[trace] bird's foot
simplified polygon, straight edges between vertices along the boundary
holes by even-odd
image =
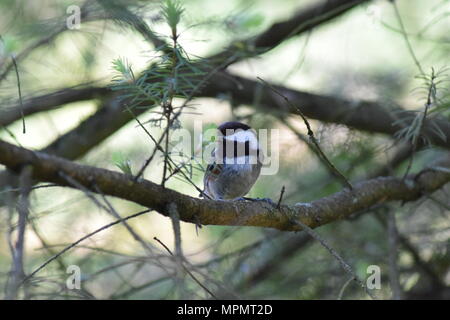
[[[262,201],[267,203],[274,207],[278,207],[276,206],[278,205],[269,198],[253,198],[245,197],[241,197],[235,200],[238,201],[250,201],[257,202]]]

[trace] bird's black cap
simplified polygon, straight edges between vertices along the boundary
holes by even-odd
[[[226,122],[221,124],[218,128],[219,131],[225,136],[228,134],[232,133],[237,130],[247,130],[251,129],[251,127],[243,123],[235,121],[229,121],[231,122]]]

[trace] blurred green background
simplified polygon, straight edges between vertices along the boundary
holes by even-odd
[[[338,18],[298,37],[293,37],[267,53],[232,65],[230,72],[252,79],[258,77],[299,90],[347,98],[352,101],[367,100],[398,104],[408,110],[422,110],[426,94],[415,89],[423,85],[402,33],[390,1],[368,1]],[[182,245],[185,256],[204,283],[230,297],[276,299],[336,299],[348,277],[336,261],[320,244],[310,240],[304,234],[249,227],[205,226],[197,231],[194,224],[181,223]],[[172,250],[174,241],[171,219],[153,212],[129,221],[130,225],[153,246],[153,254],[149,255],[121,224],[94,236],[50,264],[36,276],[29,298],[38,299],[82,298],[167,299],[208,297],[189,276],[180,271],[160,245],[152,240],[155,235]],[[32,52],[19,63],[21,88],[24,99],[91,82],[98,86],[110,85],[114,76],[111,63],[118,58],[126,58],[136,74],[148,66],[155,54],[154,47],[138,33],[116,20],[82,21],[80,30],[66,30]],[[322,227],[317,230],[353,267],[361,278],[367,278],[366,267],[379,264],[382,271],[382,288],[375,293],[381,298],[388,299],[392,295],[387,273],[388,255],[387,231],[378,218],[390,209],[396,212],[399,231],[406,235],[422,259],[431,265],[447,286],[450,282],[449,261],[449,210],[429,200],[404,204],[393,203],[382,209]],[[278,199],[282,186],[286,186],[285,203],[312,201],[340,190],[341,186],[326,170],[304,143],[274,117],[247,106],[236,106],[225,95],[219,99],[199,98],[194,100],[195,113],[181,116],[182,126],[192,130],[194,120],[200,120],[206,125],[241,118],[256,128],[278,128],[280,132],[280,170],[275,176],[261,176],[249,196]],[[271,0],[234,0],[224,1],[188,0],[181,3],[185,9],[181,23],[179,42],[191,57],[204,57],[219,52],[231,42],[257,35],[275,22],[284,20],[317,1]],[[60,249],[113,220],[81,192],[65,188],[43,188],[32,192],[30,221],[27,229],[25,268],[29,273]],[[59,29],[68,15],[66,11],[69,5],[83,5],[83,1],[44,1],[0,0],[0,32],[3,42],[0,52],[0,71],[8,63],[11,54],[15,55]],[[310,121],[324,151],[341,171],[353,181],[362,179],[384,163],[392,151],[392,138],[383,135],[363,133],[343,126]],[[415,54],[426,72],[448,66],[450,39],[450,1],[398,0],[398,7]],[[23,135],[21,120],[0,129],[0,139],[34,149],[42,148],[76,126],[100,106],[98,99],[64,105],[58,109],[26,117],[27,132]],[[133,172],[137,171],[154,148],[143,130],[133,120],[84,156],[79,162],[118,171],[113,161],[119,157],[129,159]],[[402,247],[399,251],[400,281],[405,292],[424,289],[431,281],[418,269],[411,252]],[[125,2],[159,34],[168,36],[170,32],[160,14],[160,1],[132,1]],[[13,207],[1,206],[0,211],[0,288],[5,288],[12,260],[8,244],[8,217]],[[0,84],[0,114],[17,104],[17,80],[13,71]],[[66,267],[72,264],[81,266],[83,291],[65,290]],[[138,205],[110,197],[111,203],[123,216],[142,210]],[[171,178],[167,187],[196,197],[199,193],[186,182]],[[145,172],[145,179],[159,181],[162,174],[162,158],[158,157]],[[440,150],[424,150],[417,155],[413,171],[435,158]],[[346,290],[345,298],[368,299],[358,286],[352,283]],[[290,120],[297,131],[307,134],[304,125],[299,117]],[[193,180],[202,186],[202,172],[196,172]],[[150,112],[139,117],[144,122],[154,117]],[[147,126],[157,137],[163,129]],[[445,191],[436,195],[448,203]],[[405,164],[398,168],[397,174],[404,172]],[[0,197],[6,198],[8,191],[0,191]]]

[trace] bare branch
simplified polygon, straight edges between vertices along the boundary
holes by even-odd
[[[181,264],[181,265],[185,271],[195,282],[213,297],[213,298],[218,299],[215,295],[196,278],[184,264]],[[155,240],[161,244],[168,252],[172,257],[173,255],[173,254],[169,248],[160,240],[156,237],[154,237],[154,241]]]
[[[292,37],[309,31],[341,15],[360,4],[369,0],[325,0],[314,4],[307,8],[299,10],[293,17],[285,21],[274,24],[267,30],[256,37],[240,41],[240,46],[244,45],[248,51],[241,55],[235,56],[233,60],[228,63],[231,64],[246,58],[264,53],[276,47],[284,41]],[[227,49],[209,58],[212,61],[222,61],[233,55],[236,51],[236,44],[231,44]]]
[[[90,86],[83,88],[66,88],[51,93],[29,98],[30,99],[24,99],[22,107],[20,104],[9,107],[1,108],[0,126],[7,126],[15,121],[21,119],[22,115],[26,116],[41,112],[57,109],[66,104],[70,103],[95,99],[97,97],[103,97],[111,91],[107,87],[101,87]]]
[[[298,203],[291,206],[281,204],[278,210],[259,202],[203,200],[184,195],[146,180],[134,181],[132,177],[120,173],[98,168],[78,164],[39,152],[35,152],[0,141],[0,162],[12,170],[18,170],[25,165],[33,166],[33,175],[35,179],[56,183],[65,186],[73,187],[58,173],[62,172],[91,191],[96,192],[92,185],[93,180],[104,194],[122,198],[151,208],[169,217],[168,206],[172,202],[176,204],[182,221],[207,225],[235,225],[269,227],[284,230],[301,230],[301,226],[293,225],[291,221],[300,221],[309,227],[314,228],[347,217],[351,214],[378,204],[393,200],[412,201],[418,199],[425,193],[430,193],[438,189],[450,181],[450,170],[436,170],[432,168],[425,169],[415,176],[404,180],[394,177],[381,177],[361,182],[355,185],[353,190],[345,189],[332,195],[307,203]],[[448,155],[435,165],[441,168],[450,168],[450,157]]]
[[[323,247],[327,249],[332,256],[338,261],[341,266],[352,278],[355,281],[359,284],[372,299],[377,299],[375,297],[358,277],[349,264],[343,259],[341,255],[336,252],[320,235],[308,226],[300,221],[296,221],[292,220],[292,223],[300,225],[305,232],[310,236],[319,242]]]
[[[354,101],[337,97],[317,94],[287,88],[283,86],[271,84],[271,86],[290,100],[292,106],[286,104],[284,99],[277,94],[269,90],[261,90],[261,84],[256,81],[233,75],[223,73],[214,75],[209,83],[202,91],[199,96],[216,97],[220,93],[227,93],[235,103],[248,105],[269,112],[277,114],[282,113],[287,113],[299,115],[299,111],[295,106],[301,106],[301,111],[305,117],[328,123],[340,124],[367,132],[388,134],[392,136],[400,130],[411,123],[415,116],[415,112],[407,111],[397,106],[386,106],[377,102],[363,101]],[[443,119],[429,117],[423,127],[422,134],[432,143],[450,150],[450,122]],[[448,138],[444,139],[432,127],[437,127]],[[255,97],[258,93],[259,105],[255,106]]]
[[[6,297],[8,299],[16,299],[18,296],[20,284],[25,275],[24,268],[24,256],[25,236],[27,220],[29,213],[29,201],[28,197],[31,190],[31,180],[33,167],[28,165],[23,167],[20,174],[20,196],[17,210],[19,215],[18,224],[17,240],[12,252],[13,258],[12,260],[11,275]]]
[[[388,230],[389,258],[389,278],[392,290],[392,300],[402,300],[402,288],[400,282],[400,276],[397,263],[398,255],[398,232],[396,224],[395,212],[391,209],[388,213],[388,225],[387,232]]]
[[[307,128],[307,133],[319,156],[321,160],[325,163],[327,167],[329,167],[332,174],[338,178],[344,186],[353,189],[352,185],[342,173],[335,167],[324,153],[321,148],[317,140],[314,135],[314,133],[309,122],[301,110],[298,106],[292,104],[290,100],[286,96],[262,79],[258,77],[258,79],[268,86],[270,89],[284,99],[291,109],[292,108],[297,109],[298,114],[300,115]]]
[[[66,247],[55,255],[50,258],[32,272],[23,280],[23,284],[34,276],[41,270],[53,261],[69,250],[75,247],[80,243],[96,234],[105,230],[124,221],[137,217],[146,213],[150,212],[150,210],[145,210],[139,212],[120,219],[106,225],[86,235],[75,242]]]

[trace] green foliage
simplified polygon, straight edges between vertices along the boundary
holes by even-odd
[[[112,67],[117,73],[117,74],[113,79],[113,81],[119,82],[119,83],[124,81],[128,83],[133,82],[135,81],[135,77],[133,72],[132,67],[125,58],[118,58],[114,60],[113,61],[113,67]]]
[[[423,112],[419,111],[415,111],[415,117],[411,118],[411,122],[407,125],[405,123],[405,118],[393,122],[393,125],[400,125],[405,126],[395,133],[395,138],[409,141],[414,144],[416,142],[420,135],[422,124]]]
[[[424,85],[421,89],[423,90],[430,87],[431,92],[430,92],[433,105],[430,110],[430,114],[435,113],[444,114],[449,111],[450,107],[448,91],[448,84],[450,80],[448,73],[450,69],[449,67],[445,67],[435,71],[433,67],[431,74],[420,77],[423,81]]]
[[[422,111],[415,111],[415,115],[409,124],[405,123],[404,119],[396,121],[392,124],[404,126],[394,135],[398,139],[403,139],[410,142],[414,145],[417,143],[419,138],[423,138],[426,143],[430,143],[427,137],[422,135],[422,128],[427,117],[433,113],[444,112],[449,105],[438,97],[438,89],[441,89],[441,85],[449,81],[447,78],[446,72],[449,68],[444,68],[436,72],[434,68],[431,68],[431,73],[417,76],[415,77],[423,81],[423,85],[416,88],[416,91],[421,92],[425,95],[425,105]],[[446,140],[446,135],[435,122],[430,122],[431,127],[430,128],[434,133],[444,141]]]
[[[0,39],[0,57],[4,57],[5,56],[11,54],[16,51],[19,47],[19,43],[17,39],[16,38],[12,36],[6,35],[7,36],[2,36]]]
[[[11,62],[11,56],[44,39],[64,23],[68,4],[87,4],[81,32],[65,31],[17,62],[25,96],[31,97],[82,84],[76,77],[83,76],[83,84],[104,78],[103,61],[109,59],[114,74],[110,87],[120,96],[122,112],[146,110],[138,119],[151,134],[161,133],[151,128],[167,126],[167,113],[172,117],[205,77],[209,62],[192,55],[213,56],[227,48],[233,57],[255,56],[258,50],[249,39],[276,23],[289,18],[304,5],[292,0],[284,1],[281,7],[274,1],[235,0],[224,2],[201,0],[188,1],[96,0],[27,2],[14,0],[1,0],[0,4],[4,43],[0,43],[0,72]],[[258,76],[280,85],[331,96],[348,95],[358,113],[356,99],[373,100],[388,108],[401,100],[405,111],[417,106],[416,112],[407,111],[410,118],[395,123],[401,128],[396,137],[413,143],[424,137],[420,129],[424,119],[428,131],[433,130],[444,139],[444,135],[430,119],[450,117],[447,68],[420,76],[419,95],[410,95],[411,88],[418,85],[410,75],[415,67],[398,37],[399,29],[379,30],[366,25],[365,10],[357,10],[342,19],[328,22],[325,33],[319,28],[288,41],[268,53],[232,66],[225,72],[250,78]],[[206,286],[219,292],[236,290],[241,298],[288,298],[335,299],[348,277],[333,257],[316,242],[279,254],[291,238],[302,234],[235,226],[205,226],[196,233],[194,224],[182,225],[182,242],[189,266]],[[180,298],[179,292],[186,292],[186,298],[206,298],[197,285],[185,275],[179,285],[170,275],[177,266],[166,259],[152,258],[133,239],[122,224],[70,249],[60,259],[66,265],[74,264],[82,266],[83,290],[90,290],[96,298],[145,299]],[[97,213],[95,204],[81,192],[59,187],[46,188],[44,183],[33,190],[27,234],[37,231],[26,241],[24,269],[31,270],[87,233],[86,226],[111,223],[111,217]],[[402,241],[408,238],[421,263],[404,258],[409,246],[398,245],[401,283],[406,294],[428,288],[431,279],[420,268],[424,265],[444,280],[449,267],[448,210],[446,195],[438,193],[422,197],[420,202],[393,204]],[[283,204],[315,200],[341,190],[341,186],[306,145],[283,129],[280,148],[280,168],[275,176],[261,176],[248,196],[278,199],[281,186],[286,186]],[[356,213],[346,220],[316,229],[347,261],[361,279],[367,277],[367,266],[377,264],[382,270],[381,298],[390,298],[387,231],[373,216],[384,207]],[[357,129],[345,131],[340,126],[329,126],[314,120],[311,124],[331,162],[355,183],[389,162],[390,156],[396,154],[397,144],[390,148],[392,137],[370,133],[353,136]],[[443,10],[448,0],[425,1],[415,0],[398,4],[407,18],[406,31],[423,67],[448,63],[448,33],[443,24],[445,16],[436,11],[436,19],[428,19],[425,7],[435,10],[431,2],[439,1]],[[142,128],[135,124],[129,125],[89,153],[82,161],[101,166],[117,166],[121,172],[135,176],[154,147],[153,141],[130,141]],[[219,112],[206,106],[194,120],[222,122],[236,116],[256,128],[276,128],[282,125],[276,120],[272,121],[261,105],[263,86],[250,93],[239,81],[219,93],[215,98],[226,97],[229,104],[221,103]],[[79,119],[78,110],[93,110],[96,103],[108,101],[109,94],[28,119],[31,134],[21,135],[18,122],[1,129],[2,138],[36,148],[52,143],[47,118],[57,123],[58,130],[52,137],[71,130]],[[162,172],[162,156],[169,155],[167,175],[172,183],[167,187],[196,197],[199,193],[186,183],[188,177],[201,187],[201,171],[204,164],[169,145],[168,153],[163,140],[163,152],[158,151],[144,179],[153,179]],[[71,290],[67,296],[59,295],[56,287],[65,288],[66,270],[55,261],[46,267],[30,288],[30,299],[76,297],[81,291]],[[13,200],[11,209],[3,207],[4,240],[0,245],[0,288],[5,289],[13,256],[5,239],[15,240],[17,217]],[[169,239],[172,234],[171,220],[150,217],[128,221],[146,243],[152,243],[153,236]],[[13,69],[1,83],[2,108],[7,113],[18,106],[16,78]],[[155,47],[147,64],[140,65],[123,51],[140,50],[143,40]],[[431,165],[438,152],[436,148],[427,148],[415,154],[413,169]],[[112,198],[111,203],[123,217],[142,209],[138,205]],[[345,289],[344,299],[357,299],[367,297],[354,282]],[[191,128],[192,117],[184,117],[170,126],[171,137],[180,125]],[[253,96],[252,108],[242,107],[239,92]],[[205,146],[215,141],[204,136],[191,147]],[[0,190],[4,204],[11,200],[11,189]],[[342,46],[341,34],[351,36],[352,46]],[[380,19],[389,23],[390,13],[384,8]],[[203,132],[216,128],[216,124],[203,125]],[[448,168],[433,166],[433,170],[449,172]],[[190,54],[183,49],[185,40],[189,42]],[[414,26],[425,26],[414,36]],[[182,111],[187,113],[195,107],[189,104]],[[393,167],[393,175],[401,171],[402,167]],[[104,54],[115,51],[114,60]],[[284,109],[281,100],[274,108]],[[305,134],[303,123],[296,123]],[[169,30],[165,35],[153,31]],[[447,261],[437,260],[441,254]],[[424,118],[426,104],[429,114]]]
[[[182,47],[176,40],[176,28],[179,23],[184,10],[179,2],[171,0],[167,0],[161,8],[163,17],[172,30],[173,44],[167,44],[155,49],[156,57],[149,67],[142,72],[140,76],[136,79],[133,71],[131,67],[125,59],[117,59],[113,61],[113,68],[117,73],[113,79],[111,87],[114,90],[120,90],[125,93],[120,97],[124,100],[127,99],[127,104],[129,108],[133,108],[137,106],[144,107],[163,106],[174,97],[187,98],[205,73],[199,68],[199,64],[192,63],[187,54]]]
[[[176,28],[179,23],[184,10],[178,1],[166,1],[161,10],[162,15],[172,31],[171,37],[172,43],[166,43],[153,51],[157,55],[152,60],[151,64],[137,76],[126,59],[122,58],[113,61],[113,69],[116,73],[110,86],[113,90],[121,92],[119,99],[131,113],[134,108],[147,108],[155,116],[143,123],[136,119],[149,135],[143,124],[148,124],[160,127],[164,124],[168,130],[165,130],[165,136],[158,150],[163,150],[164,162],[164,167],[169,169],[162,174],[164,183],[167,176],[175,178],[180,178],[191,183],[194,168],[203,171],[201,167],[191,155],[180,154],[180,151],[171,150],[172,145],[168,138],[170,131],[181,127],[178,117],[181,112],[193,108],[185,103],[181,106],[175,106],[174,98],[181,98],[189,101],[194,91],[198,89],[199,85],[207,72],[201,69],[208,67],[208,63],[193,62],[180,44],[176,32]],[[152,138],[153,142],[157,140]]]
[[[165,20],[170,27],[172,29],[175,34],[176,32],[177,26],[179,23],[181,19],[182,14],[184,10],[180,2],[179,2],[175,0],[166,0],[163,6],[162,7],[162,14],[165,19]]]
[[[170,92],[173,97],[187,98],[199,81],[201,76],[205,74],[198,66],[193,64],[185,55],[183,49],[178,45],[172,52],[164,53],[159,57],[158,61],[154,63],[147,69],[136,79],[131,66],[127,63],[125,59],[116,59],[113,63],[113,69],[118,73],[114,76],[111,89],[124,92],[120,95],[121,100],[125,100],[129,108],[140,107],[148,107],[161,106],[168,101]],[[171,58],[176,55],[175,65],[171,66],[175,60]]]
[[[129,159],[123,154],[120,152],[114,152],[112,156],[112,160],[115,166],[117,166],[123,173],[131,175],[133,174],[132,171],[130,163],[131,163]]]

